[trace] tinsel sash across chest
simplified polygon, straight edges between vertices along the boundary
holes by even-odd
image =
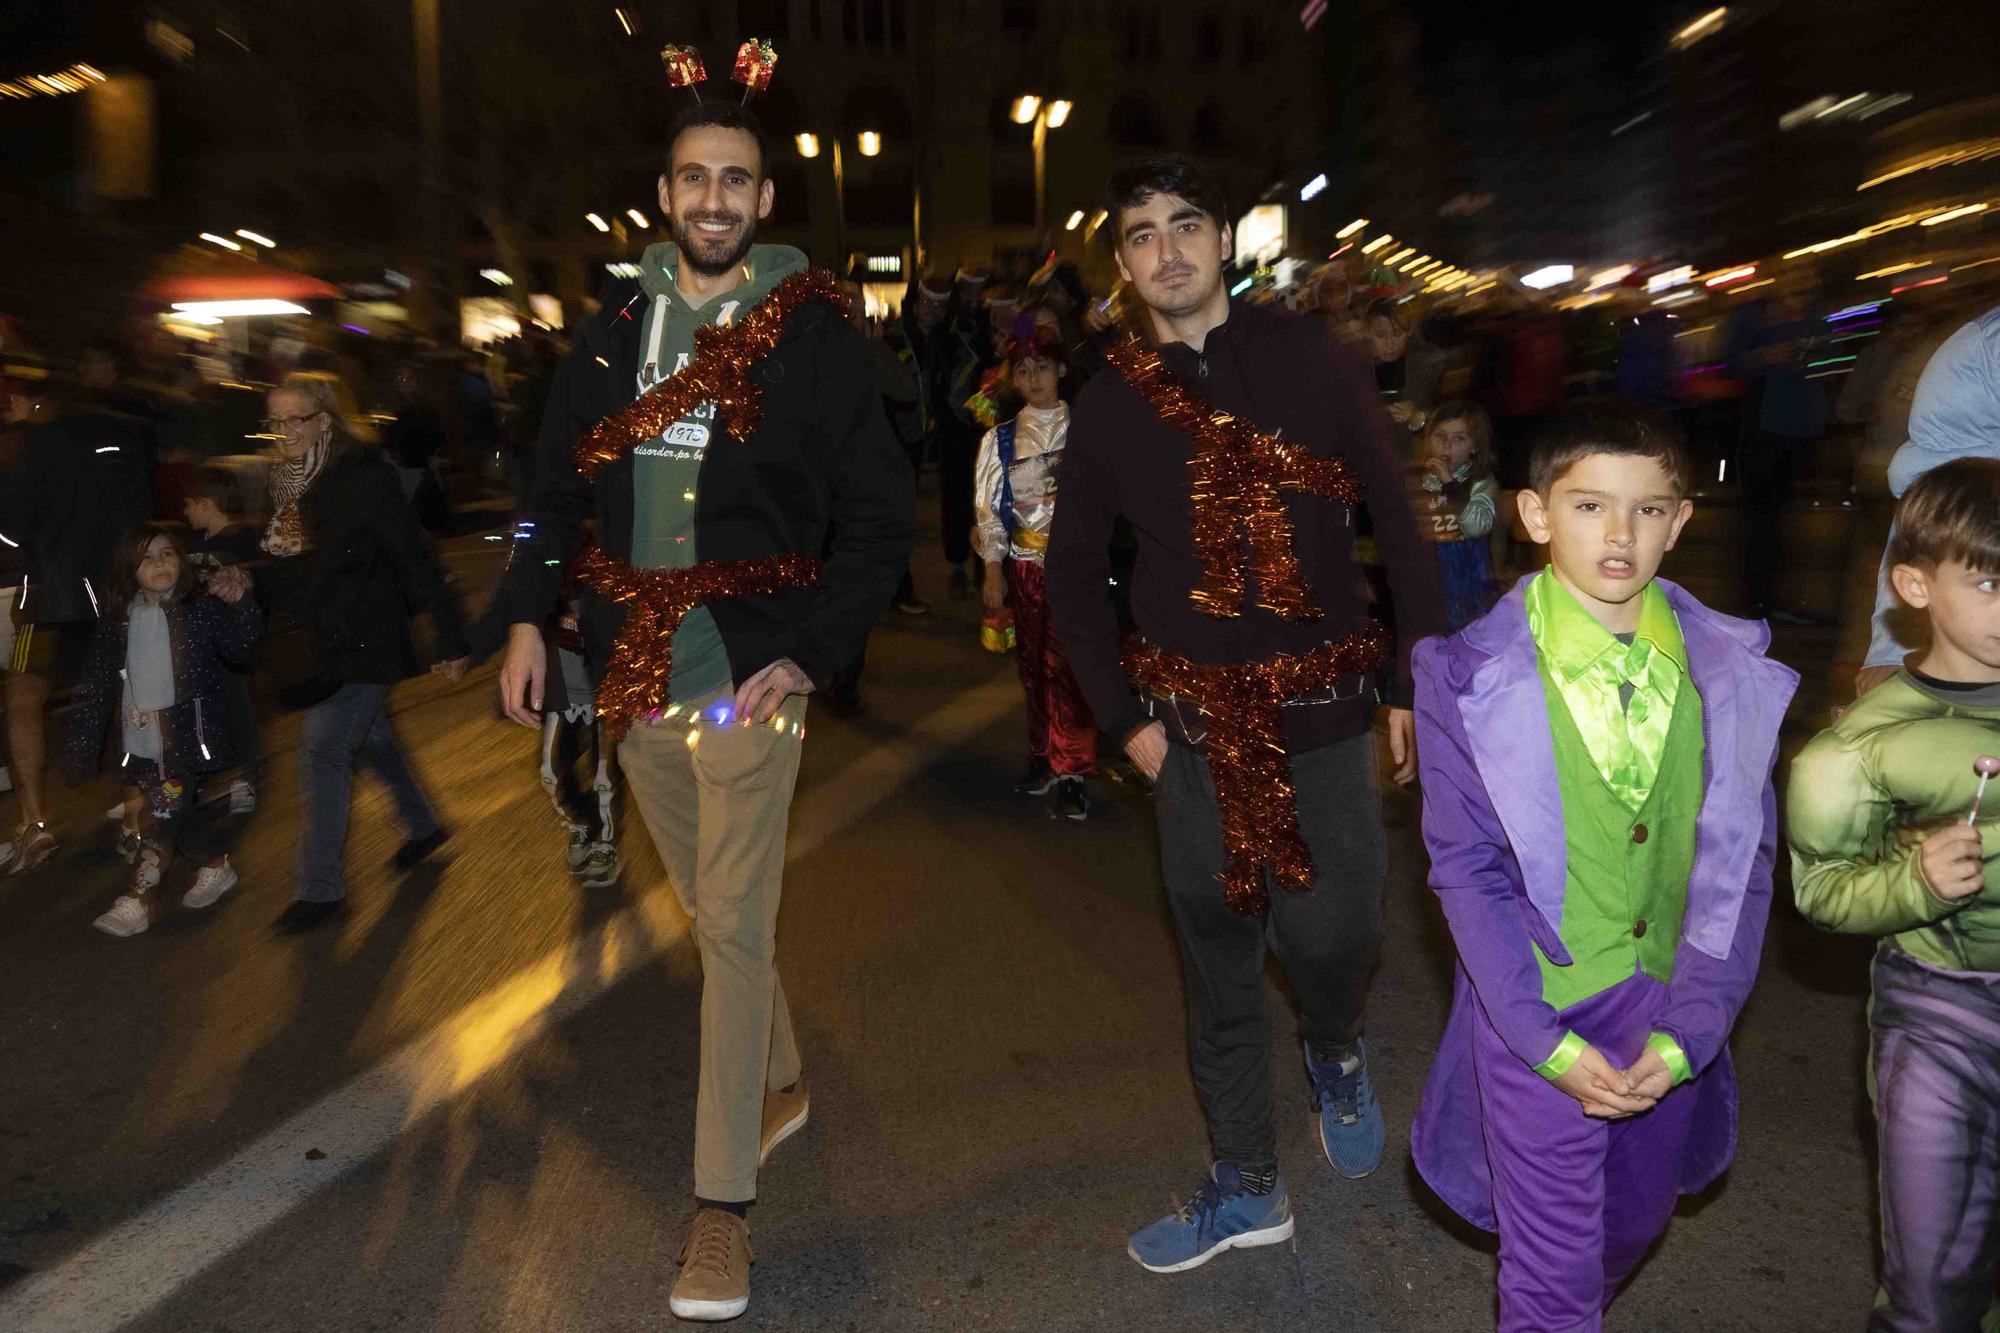
[[[615,641],[597,696],[599,713],[613,745],[638,718],[661,711],[668,703],[673,633],[689,611],[718,600],[816,586],[821,566],[817,558],[790,553],[740,561],[704,561],[680,570],[638,568],[593,546],[579,554],[574,573],[587,588],[630,608]],[[844,314],[849,300],[832,274],[812,269],[785,280],[738,321],[697,329],[694,354],[686,366],[592,428],[575,445],[574,462],[584,479],[665,431],[702,403],[715,405],[717,425],[735,441],[748,441],[762,422],[762,390],[753,369],[775,349],[789,319],[807,302],[824,301]]]

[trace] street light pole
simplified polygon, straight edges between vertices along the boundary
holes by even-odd
[[[1048,110],[1046,104],[1038,110],[1033,123],[1032,139],[1033,147],[1036,225],[1036,244],[1039,245],[1047,230],[1046,201],[1046,140],[1048,125]]]
[[[441,162],[442,118],[439,79],[439,0],[412,0],[415,56],[419,108],[422,240],[422,305],[427,307],[420,321],[426,332],[435,334],[443,327],[448,293]]]
[[[844,163],[841,136],[835,133],[832,144],[831,161],[834,185],[835,211],[836,275],[844,280],[846,276],[845,268],[847,253],[844,210]]]

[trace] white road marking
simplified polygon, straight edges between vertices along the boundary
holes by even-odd
[[[231,1158],[50,1268],[29,1276],[0,1296],[0,1328],[15,1333],[107,1333],[145,1314],[273,1223],[387,1147],[404,1131],[504,1061],[537,1033],[588,1006],[622,977],[687,938],[686,921],[665,885],[658,891],[486,992],[449,1019],[270,1131]],[[1020,703],[1012,678],[996,677],[939,707],[903,734],[872,747],[840,773],[824,775],[793,807],[787,860],[795,863],[901,790],[911,777],[963,745]]]

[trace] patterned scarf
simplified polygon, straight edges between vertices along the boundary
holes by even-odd
[[[261,549],[274,557],[297,556],[304,548],[305,536],[298,502],[314,481],[332,452],[332,438],[330,432],[327,437],[312,445],[303,458],[295,461],[279,457],[270,469],[269,482],[273,512],[260,543]]]

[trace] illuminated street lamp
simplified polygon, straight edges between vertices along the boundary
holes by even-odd
[[[1011,116],[1014,123],[1024,125],[1035,121],[1041,108],[1041,99],[1034,95],[1022,95],[1015,100],[1012,106]]]
[[[603,217],[594,212],[586,213],[586,219],[598,232],[609,233],[610,227]]]
[[[1057,99],[1049,104],[1047,115],[1047,122],[1050,128],[1059,128],[1064,125],[1072,109],[1072,103],[1066,100]]]
[[[857,143],[859,150],[863,156],[872,157],[879,155],[881,148],[881,137],[877,132],[870,130],[859,132]]]
[[[795,142],[800,156],[809,159],[816,158],[820,152],[820,143],[818,138],[815,134],[802,132],[795,136]]]
[[[844,161],[842,140],[838,134],[826,136],[830,147],[830,164],[833,178],[835,198],[835,250],[844,258],[846,251],[844,187]],[[883,136],[875,130],[861,130],[856,135],[856,147],[863,156],[873,158],[882,153]],[[816,159],[821,153],[821,136],[812,132],[799,132],[793,137],[801,158]]]
[[[646,229],[650,226],[649,219],[636,208],[627,208],[626,215],[641,229]]]

